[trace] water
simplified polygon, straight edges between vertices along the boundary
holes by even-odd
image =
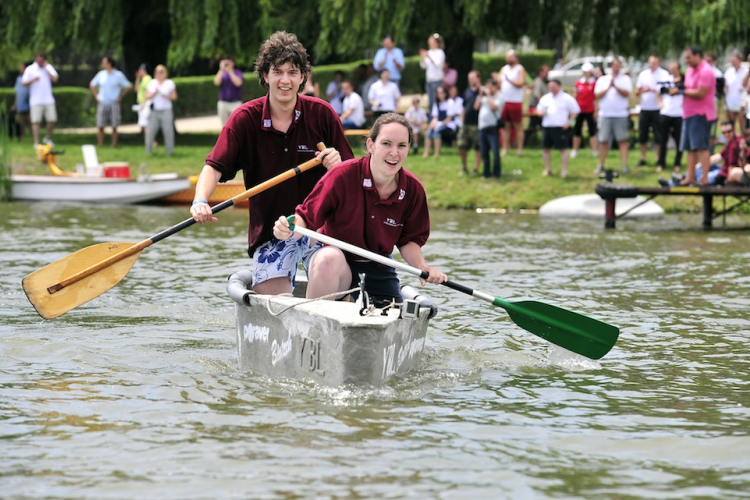
[[[27,301],[19,285],[21,277],[85,246],[106,241],[138,242],[187,218],[185,207],[92,207],[45,203],[1,205],[0,230],[0,498],[159,499],[384,499],[750,499],[750,349],[748,343],[750,300],[750,232],[701,232],[699,216],[671,217],[662,222],[618,222],[618,230],[605,233],[602,222],[540,221],[539,216],[433,212],[433,235],[425,250],[428,260],[447,272],[452,280],[509,300],[528,298],[560,305],[622,327],[616,347],[598,363],[574,356],[516,327],[503,310],[441,286],[428,289],[442,311],[431,323],[422,369],[379,389],[325,388],[309,383],[270,380],[238,370],[232,305],[224,291],[225,276],[248,265],[244,255],[246,212],[221,213],[220,224],[189,228],[145,250],[126,278],[107,293],[53,321],[42,321]]]

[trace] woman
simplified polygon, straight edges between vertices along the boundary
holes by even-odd
[[[144,63],[140,65],[135,74],[135,82],[136,98],[138,114],[138,126],[141,127],[141,134],[145,141],[146,131],[148,124],[148,120],[151,110],[151,101],[147,101],[145,96],[147,87],[152,79],[148,72],[147,65]]]
[[[396,111],[397,102],[401,95],[399,88],[394,82],[390,81],[390,71],[383,69],[380,74],[380,79],[371,85],[367,97],[374,115],[376,118],[386,113]]]
[[[149,156],[152,152],[153,142],[159,129],[161,129],[164,137],[166,150],[168,155],[173,154],[174,144],[173,101],[177,99],[176,87],[173,81],[167,78],[167,68],[163,65],[158,65],[155,70],[154,78],[147,84],[145,98],[152,101],[152,110],[149,116],[145,143],[146,147],[146,152]]]
[[[428,109],[432,109],[436,99],[436,95],[437,87],[441,86],[444,78],[444,72],[445,54],[443,50],[443,39],[439,34],[435,33],[428,38],[429,50],[420,48],[421,61],[420,62],[420,67],[426,70],[426,90],[428,97]]]
[[[661,87],[657,94],[657,98],[660,108],[660,147],[656,170],[657,172],[661,172],[666,166],[667,145],[670,133],[674,140],[676,145],[675,152],[674,171],[678,173],[681,169],[681,157],[682,153],[679,148],[682,126],[683,104],[683,96],[679,88],[683,86],[683,78],[680,66],[678,61],[674,61],[669,64],[669,71],[672,77],[673,85]]]
[[[450,126],[454,120],[454,111],[444,87],[438,86],[436,90],[436,101],[431,110],[431,121],[425,134],[425,150],[422,157],[429,157],[431,144],[434,142],[434,157],[440,156],[443,134],[451,133]]]
[[[317,184],[311,193],[296,210],[295,226],[316,228],[319,232],[390,258],[395,245],[407,263],[428,273],[430,277],[420,282],[441,283],[447,280],[447,276],[435,268],[427,265],[421,250],[429,235],[429,216],[424,189],[415,176],[402,168],[410,150],[411,130],[409,123],[403,116],[390,112],[377,119],[366,142],[368,156],[347,161],[328,172]],[[365,273],[365,291],[376,301],[402,301],[398,277],[394,269],[344,253],[340,249],[317,242],[305,254],[303,261],[308,274],[307,298],[319,298],[359,286],[359,273]],[[280,240],[299,239],[301,235],[290,232],[287,219],[282,215],[275,223],[274,236]]]

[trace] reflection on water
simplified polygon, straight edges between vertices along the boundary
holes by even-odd
[[[750,304],[750,233],[687,231],[681,228],[696,219],[669,217],[663,222],[618,223],[618,230],[606,233],[599,222],[545,221],[536,216],[438,212],[433,214],[433,235],[425,251],[428,260],[446,271],[452,280],[509,300],[531,298],[579,311],[621,327],[621,338],[611,353],[598,362],[578,358],[518,328],[503,310],[443,287],[428,290],[442,310],[432,323],[421,369],[382,388],[327,388],[308,383],[269,380],[238,370],[232,305],[223,290],[226,275],[245,266],[246,212],[230,211],[220,214],[220,224],[192,227],[146,249],[126,278],[109,292],[53,321],[40,320],[19,287],[22,276],[85,246],[108,241],[140,241],[187,218],[185,207],[102,207],[19,203],[3,205],[0,294],[0,490],[3,498],[319,498],[539,499],[544,498],[745,498],[750,486],[750,351],[747,340]]]

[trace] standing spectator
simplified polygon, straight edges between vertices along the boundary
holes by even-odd
[[[419,136],[424,133],[429,119],[427,114],[424,109],[420,106],[420,97],[415,97],[412,101],[412,106],[406,111],[404,116],[408,120],[412,127],[413,135],[413,143],[412,148],[414,154],[418,153],[419,141]]]
[[[464,108],[464,99],[459,95],[458,88],[454,86],[448,89],[448,97],[449,109],[448,113],[454,118],[448,125],[452,132],[452,137],[455,137],[457,132],[462,125],[462,115]]]
[[[364,106],[363,99],[355,92],[351,82],[345,79],[342,83],[342,89],[345,96],[342,105],[343,111],[340,117],[344,129],[361,129],[365,122]]]
[[[451,68],[448,61],[445,61],[443,68],[444,77],[443,78],[443,85],[447,90],[457,85],[458,81],[458,72],[455,68]]]
[[[631,77],[621,73],[622,63],[618,57],[610,62],[611,73],[603,76],[596,81],[595,90],[595,96],[598,101],[598,123],[599,163],[595,173],[603,172],[606,157],[609,150],[609,146],[613,138],[617,141],[620,153],[622,174],[628,173],[627,161],[628,155],[629,105],[629,96],[633,89]]]
[[[724,73],[725,88],[724,88],[727,118],[732,122],[733,126],[739,121],[741,130],[744,130],[744,122],[741,118],[742,95],[744,90],[743,82],[749,70],[741,65],[742,59],[741,54],[736,52],[731,55],[730,60],[731,65]]]
[[[118,139],[117,127],[121,124],[121,111],[120,104],[123,96],[131,90],[132,84],[120,70],[116,69],[114,60],[107,56],[103,56],[101,63],[102,68],[90,82],[89,87],[97,103],[96,119],[98,146],[103,148],[104,136],[104,128],[108,125],[112,127],[111,142],[111,147],[117,147]]]
[[[541,65],[539,68],[538,73],[531,86],[531,93],[529,99],[529,123],[528,128],[525,132],[525,142],[528,141],[532,133],[534,133],[541,128],[542,118],[536,112],[536,107],[541,97],[549,92],[547,79],[549,70],[548,65]]]
[[[382,41],[383,47],[378,50],[374,57],[373,64],[376,71],[388,70],[390,76],[390,80],[398,87],[400,87],[401,73],[405,66],[404,55],[402,49],[395,47],[393,39],[390,35],[386,35]]]
[[[682,153],[679,146],[682,127],[683,105],[683,95],[678,90],[684,85],[682,72],[678,61],[672,61],[669,65],[669,69],[670,75],[669,84],[662,86],[657,96],[660,106],[660,142],[659,157],[657,163],[657,173],[666,167],[666,160],[668,139],[671,134],[675,144],[675,150],[674,171],[679,172],[681,168],[681,159]],[[672,88],[677,88],[678,92],[673,94],[668,92]]]
[[[542,97],[537,107],[537,113],[542,116],[543,150],[543,156],[545,165],[544,176],[552,175],[551,166],[551,151],[553,147],[561,151],[561,178],[567,177],[568,147],[570,124],[581,110],[576,99],[561,90],[561,84],[559,80],[554,79],[549,82],[550,92]]]
[[[39,145],[40,128],[42,117],[46,122],[46,134],[43,143],[53,146],[51,136],[57,119],[57,115],[54,97],[52,93],[52,84],[58,81],[59,75],[52,65],[48,63],[46,54],[38,53],[35,57],[35,62],[26,68],[23,75],[22,83],[30,88],[30,94],[29,98],[31,127],[35,149]]]
[[[334,78],[328,85],[326,91],[326,97],[334,111],[339,115],[341,115],[343,106],[343,100],[344,96],[342,88],[342,83],[344,75],[343,71],[337,70],[334,74]]]
[[[656,151],[657,158],[659,154],[659,146],[660,142],[659,129],[659,120],[660,110],[657,98],[661,82],[666,82],[671,78],[668,72],[660,67],[660,58],[655,55],[651,55],[648,60],[648,68],[640,73],[636,82],[636,94],[640,96],[640,108],[638,128],[641,158],[637,166],[647,166],[646,158],[648,147],[648,140],[649,130],[652,130]]]
[[[426,92],[428,96],[428,109],[432,109],[436,102],[436,94],[437,88],[443,84],[444,73],[445,55],[443,48],[443,38],[437,33],[435,33],[428,38],[429,51],[422,48],[419,49],[421,58],[420,63],[420,67],[426,70]]]
[[[480,88],[480,97],[474,101],[474,108],[479,108],[478,123],[481,153],[483,161],[483,174],[484,178],[489,178],[490,174],[499,179],[501,175],[501,162],[499,148],[499,133],[497,124],[502,110],[502,100],[497,83],[493,78],[487,80],[484,88]],[[490,172],[490,151],[492,152],[493,158],[493,165],[492,174]]]
[[[685,58],[689,67],[684,78],[685,84],[683,95],[683,127],[681,133],[680,149],[687,152],[687,173],[681,184],[686,185],[696,182],[695,172],[697,163],[708,166],[710,156],[709,151],[711,131],[711,123],[716,120],[716,107],[715,98],[716,80],[714,72],[708,62],[703,59],[701,49],[697,47],[691,47],[685,50]],[[708,184],[708,168],[702,168],[701,184]],[[673,87],[668,93],[675,95],[681,91]]]
[[[432,108],[431,115],[431,121],[425,134],[425,150],[422,157],[429,157],[431,144],[434,143],[434,157],[440,156],[442,143],[444,135],[446,139],[452,134],[449,125],[454,120],[453,109],[448,100],[448,96],[444,87],[438,86],[436,90],[436,101]]]
[[[219,93],[217,105],[217,111],[222,127],[226,123],[229,117],[234,110],[242,104],[242,88],[244,81],[243,73],[235,67],[235,59],[230,55],[226,55],[220,62],[219,69],[214,78],[214,85],[219,87]]]
[[[593,76],[594,66],[589,62],[585,62],[582,66],[583,75],[575,84],[575,96],[581,111],[576,118],[573,135],[573,149],[571,153],[572,158],[577,157],[582,140],[582,132],[584,120],[586,122],[589,136],[589,141],[593,156],[596,156],[596,141],[597,129],[596,120],[595,93],[594,91],[596,80]]]
[[[319,84],[313,80],[313,71],[311,70],[308,75],[302,94],[310,97],[314,97],[319,98],[320,96],[320,91]]]
[[[155,76],[148,85],[146,89],[146,99],[152,99],[152,110],[150,114],[145,143],[147,155],[152,154],[153,144],[157,132],[161,129],[164,138],[166,151],[169,156],[173,153],[174,145],[173,101],[177,99],[176,87],[173,81],[167,78],[167,68],[163,65],[158,65],[155,69]]]
[[[400,91],[397,85],[390,80],[389,70],[382,70],[380,74],[380,79],[371,85],[367,97],[376,120],[381,115],[390,112],[395,112],[398,100],[401,95]]]
[[[526,72],[514,50],[509,50],[506,54],[506,64],[501,70],[499,74],[493,74],[500,84],[504,105],[502,113],[502,118],[505,123],[505,130],[503,136],[503,146],[501,154],[506,155],[510,147],[511,141],[511,128],[515,129],[518,155],[521,156],[523,152],[524,135],[522,106],[526,81]]]
[[[207,202],[219,182],[231,180],[241,171],[247,189],[317,157],[321,159],[324,168],[313,169],[288,182],[284,182],[250,198],[247,252],[253,261],[253,288],[256,293],[265,294],[292,293],[297,267],[310,242],[307,238],[298,239],[293,244],[273,238],[273,225],[279,216],[293,213],[297,205],[303,201],[326,171],[354,157],[338,117],[329,104],[317,99],[300,95],[310,68],[307,52],[294,34],[281,31],[275,33],[261,45],[254,67],[260,85],[268,91],[267,95],[244,103],[231,117],[220,133],[215,146],[209,154],[196,185],[196,194],[189,213],[200,223],[217,220]],[[324,151],[316,151],[315,146],[320,141],[328,146]]]
[[[458,134],[457,143],[462,164],[462,172],[468,175],[467,160],[467,154],[470,149],[475,150],[475,156],[474,173],[479,174],[479,164],[481,159],[479,137],[479,112],[480,106],[475,104],[481,92],[481,77],[479,71],[471,70],[467,77],[469,85],[465,92],[463,100],[463,106],[461,110],[461,127]]]
[[[140,65],[135,74],[135,86],[138,115],[138,126],[140,126],[142,135],[145,141],[145,135],[148,124],[148,120],[151,110],[151,102],[146,99],[146,89],[152,78],[148,72],[147,66],[145,63]]]
[[[595,80],[597,80],[603,76],[604,76],[604,72],[601,66],[595,66],[594,71],[594,76]]]
[[[16,113],[18,124],[18,141],[22,142],[25,130],[29,125],[30,105],[29,101],[30,95],[30,88],[23,84],[23,75],[27,66],[26,63],[21,63],[19,67],[19,74],[16,79],[14,87],[15,99],[14,103],[10,109]]]

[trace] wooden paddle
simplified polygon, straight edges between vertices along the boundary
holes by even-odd
[[[139,243],[101,243],[87,247],[27,275],[22,281],[23,288],[29,300],[39,314],[46,319],[51,319],[59,316],[102,294],[114,286],[125,277],[144,249],[196,223],[192,217]],[[287,171],[212,207],[212,213],[217,213],[281,183],[322,163],[322,158],[315,158]],[[326,149],[322,142],[317,145],[319,150]]]
[[[544,339],[571,351],[592,359],[599,359],[609,352],[619,337],[619,328],[576,312],[545,303],[528,300],[512,302],[481,292],[451,281],[441,283],[450,288],[489,302],[506,310],[513,321],[522,328]],[[292,230],[311,238],[390,267],[395,268],[425,279],[429,277],[428,273],[419,269],[308,229],[293,225],[295,216],[289,216],[288,221]]]

